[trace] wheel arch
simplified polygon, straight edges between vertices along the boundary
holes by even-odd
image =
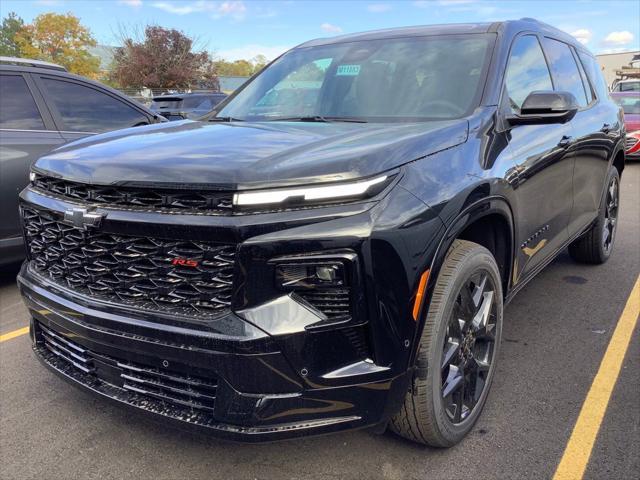
[[[513,215],[511,207],[507,200],[501,196],[490,196],[477,201],[468,206],[457,215],[453,220],[448,223],[429,266],[429,282],[420,309],[419,323],[414,339],[410,361],[410,365],[413,365],[419,346],[418,340],[421,336],[436,280],[449,250],[455,240],[460,239],[472,241],[485,247],[500,258],[496,258],[501,275],[503,290],[503,299],[506,298],[509,289],[515,255],[515,235]],[[491,231],[490,235],[484,234]]]

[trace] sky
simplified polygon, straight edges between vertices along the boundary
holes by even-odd
[[[228,60],[249,59],[261,53],[271,60],[284,51],[309,39],[390,27],[444,23],[480,22],[533,17],[551,24],[574,35],[596,54],[640,49],[640,0],[427,0],[405,1],[396,0],[314,1],[152,0],[0,0],[0,15],[4,17],[13,10],[28,23],[37,15],[46,12],[73,13],[90,29],[99,44],[118,45],[121,31],[134,32],[149,24],[178,29],[197,39],[199,49],[209,51]]]

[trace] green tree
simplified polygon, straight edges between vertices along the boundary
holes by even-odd
[[[0,28],[0,55],[5,56],[16,57],[20,56],[20,49],[15,40],[16,35],[24,26],[24,22],[21,18],[17,16],[15,12],[11,12],[2,20],[2,24]]]
[[[79,18],[70,13],[64,14],[46,13],[37,16],[31,24],[23,26],[15,35],[15,40],[19,48],[21,57],[50,61],[65,66],[70,72],[93,78],[98,77],[100,60],[89,53],[87,49],[96,45],[96,42],[87,28],[81,25]]]

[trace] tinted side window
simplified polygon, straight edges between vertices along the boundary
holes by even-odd
[[[124,103],[104,93],[92,88],[70,82],[48,78],[42,78],[50,98],[57,108],[64,123],[64,129],[69,131],[90,132],[100,132],[131,127],[141,123],[148,123],[148,119],[138,111]]]
[[[44,123],[35,102],[23,77],[18,75],[0,75],[0,128],[9,129],[34,130],[45,130]]]
[[[548,68],[540,45],[536,37],[531,35],[527,35],[518,38],[513,44],[505,76],[505,84],[512,108],[519,109],[526,98],[532,91],[545,90],[553,90],[553,86],[551,80]]]
[[[578,53],[579,57],[594,88],[598,97],[601,98],[606,98],[608,95],[608,88],[605,80],[603,76],[601,67],[596,59],[590,55],[589,55],[580,51]]]
[[[574,54],[574,58],[577,64],[586,94],[588,104],[590,105],[594,98],[593,91],[589,80],[588,79],[583,66],[577,56],[577,52],[573,49],[572,50]]]
[[[577,65],[568,45],[562,42],[547,38],[543,40],[545,50],[548,58],[555,85],[556,91],[564,91],[572,93],[581,107],[586,106],[588,102]]]

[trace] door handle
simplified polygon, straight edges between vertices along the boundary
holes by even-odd
[[[603,124],[603,125],[601,129],[601,132],[606,134],[610,133],[611,129],[611,125],[607,123]]]
[[[558,147],[566,148],[567,147],[571,144],[572,137],[567,135],[563,135],[563,136],[559,142],[558,143]]]

